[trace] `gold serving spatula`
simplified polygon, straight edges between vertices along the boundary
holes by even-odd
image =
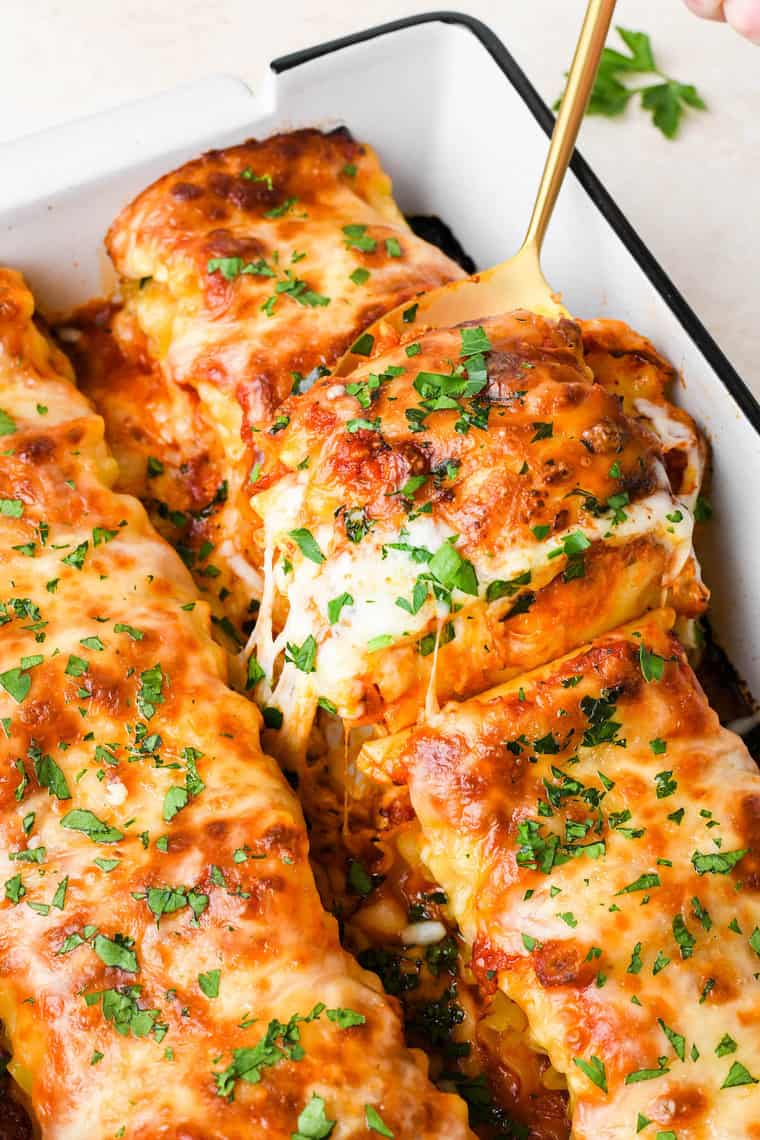
[[[530,221],[522,247],[514,257],[491,268],[419,295],[414,327],[445,327],[522,308],[553,318],[569,315],[544,277],[540,263],[542,243],[569,163],[594,82],[600,58],[615,6],[615,0],[589,0],[585,16],[556,121]],[[345,376],[366,358],[368,350],[384,329],[400,333],[410,331],[403,315],[411,303],[408,299],[368,327],[355,344],[364,350],[357,354],[352,347],[338,362],[332,374]]]

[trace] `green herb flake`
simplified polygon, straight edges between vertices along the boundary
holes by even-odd
[[[364,333],[355,341],[350,350],[352,354],[368,357],[371,355],[374,345],[374,338],[372,334],[368,333]]]
[[[729,852],[705,853],[694,852],[691,858],[691,862],[698,875],[709,873],[725,874],[731,871],[748,852],[748,848]]]
[[[123,833],[107,824],[87,809],[73,809],[60,819],[61,826],[67,829],[78,831],[88,836],[93,842],[102,843],[113,843],[118,842],[124,838]]]
[[[734,1087],[759,1083],[758,1079],[752,1076],[743,1064],[737,1061],[734,1061],[725,1080],[721,1086],[721,1090]]]
[[[377,1111],[372,1105],[365,1104],[365,1119],[368,1129],[375,1132],[389,1140],[394,1140],[395,1133],[386,1125]]]
[[[137,696],[137,706],[140,713],[146,720],[152,719],[158,705],[164,703],[163,686],[166,679],[160,664],[156,665],[140,673],[140,686]]]
[[[573,1062],[592,1082],[606,1094],[608,1091],[605,1064],[597,1057],[593,1055],[589,1061],[574,1057]]]
[[[297,1131],[291,1134],[291,1140],[324,1140],[331,1135],[336,1122],[328,1119],[325,1113],[325,1100],[317,1094],[312,1094],[312,1097],[300,1114],[297,1121]]]
[[[106,966],[120,969],[127,972],[137,973],[138,969],[138,964],[136,956],[132,948],[132,940],[117,934],[113,940],[99,933],[94,939],[93,948],[96,954]]]
[[[294,540],[305,557],[316,564],[320,564],[325,561],[325,557],[318,545],[312,534],[308,529],[303,528],[299,528],[288,533],[290,538]]]
[[[198,983],[199,987],[205,996],[210,999],[214,999],[218,997],[220,988],[221,969],[213,969],[209,971],[198,975]]]
[[[345,592],[337,597],[330,600],[327,607],[328,619],[331,625],[335,624],[339,621],[342,611],[345,606],[354,604],[354,598],[349,594]]]
[[[326,1016],[328,1020],[335,1024],[342,1030],[365,1024],[367,1018],[363,1014],[348,1008],[335,1008],[326,1010]]]

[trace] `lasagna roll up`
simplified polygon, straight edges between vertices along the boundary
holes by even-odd
[[[368,744],[360,761],[376,776],[406,784],[423,833],[422,856],[445,890],[472,953],[472,965],[485,989],[504,991],[525,1012],[532,1036],[566,1077],[571,1099],[572,1136],[580,1140],[622,1140],[640,1135],[651,1140],[751,1140],[760,1136],[760,1061],[758,967],[760,949],[760,776],[742,741],[719,724],[662,613],[604,636],[564,659],[460,705],[452,704],[406,735]]]
[[[11,1071],[23,1089],[45,1140],[101,1140],[106,1136],[241,1139],[252,1135],[365,1137],[377,1121],[397,1137],[469,1137],[464,1104],[429,1085],[421,1057],[404,1049],[398,1015],[375,981],[340,949],[336,924],[321,908],[309,865],[307,837],[299,806],[274,762],[260,752],[255,706],[226,688],[224,654],[210,637],[208,614],[178,556],[155,534],[138,502],[110,490],[116,469],[103,441],[103,423],[74,385],[64,360],[32,322],[32,300],[19,275],[0,272],[0,564],[2,568],[0,694],[0,822],[3,899],[0,905],[0,1011],[12,1052]]]
[[[414,306],[409,309],[410,332],[399,342],[375,345],[376,353],[346,379],[322,378],[304,395],[287,401],[260,442],[265,455],[252,501],[265,531],[265,590],[249,671],[264,699],[291,716],[285,750],[303,751],[317,700],[327,701],[347,723],[391,731],[413,722],[437,698],[464,697],[546,661],[668,600],[686,617],[698,616],[706,601],[692,552],[691,483],[683,500],[673,491],[660,438],[645,417],[627,413],[611,386],[596,382],[585,363],[579,326],[518,312],[457,328],[413,332]],[[657,410],[669,409],[661,393]]]
[[[412,233],[392,198],[390,182],[372,150],[341,129],[328,134],[304,129],[206,154],[158,180],[127,206],[111,227],[105,244],[122,281],[123,309],[93,306],[81,314],[73,334],[86,390],[102,410],[127,489],[148,503],[161,531],[183,548],[199,585],[222,614],[238,627],[251,618],[249,603],[261,595],[260,558],[255,557],[257,519],[248,509],[249,474],[257,462],[256,430],[291,391],[304,389],[339,357],[367,324],[410,296],[462,275],[456,263]]]

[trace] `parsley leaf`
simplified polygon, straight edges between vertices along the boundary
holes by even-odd
[[[714,873],[725,874],[732,870],[736,865],[747,853],[749,849],[741,849],[735,851],[727,852],[705,853],[694,852],[691,858],[691,862],[698,875],[702,875],[706,873]]]
[[[389,1140],[394,1140],[394,1133],[385,1123],[372,1105],[365,1104],[365,1118],[368,1129],[375,1132]]]
[[[307,674],[315,671],[315,663],[317,651],[317,644],[313,635],[308,635],[301,646],[293,643],[286,643],[285,658],[286,662],[293,664],[297,669]]]
[[[295,541],[304,556],[315,563],[320,564],[325,561],[325,557],[318,545],[311,532],[305,528],[299,528],[287,533]]]
[[[343,607],[347,605],[354,605],[354,599],[349,593],[345,592],[340,595],[330,600],[327,607],[328,615],[328,619],[331,625],[335,624],[339,621]]]
[[[324,1140],[331,1135],[336,1121],[328,1119],[325,1114],[325,1100],[317,1094],[313,1094],[310,1100],[300,1114],[297,1123],[297,1132],[291,1134],[291,1140]]]
[[[205,973],[198,974],[198,981],[199,987],[205,996],[210,999],[218,997],[219,991],[221,973],[220,969],[213,969]]]
[[[123,833],[107,824],[87,809],[71,809],[60,821],[61,827],[81,832],[89,837],[93,842],[106,843],[118,842],[124,838]]]
[[[734,1061],[725,1080],[721,1086],[722,1089],[758,1083],[758,1079],[753,1077],[748,1071],[744,1065],[737,1061]]]
[[[608,1091],[605,1065],[598,1057],[592,1056],[590,1061],[588,1062],[580,1058],[573,1058],[574,1064],[598,1087],[605,1093]]]
[[[663,74],[657,67],[649,36],[644,33],[618,27],[617,31],[628,50],[629,54],[607,47],[603,51],[588,107],[587,113],[615,117],[621,115],[626,109],[631,99],[640,94],[641,108],[651,113],[653,124],[669,139],[676,138],[685,109],[707,110],[706,105],[694,85],[682,83]],[[654,75],[658,82],[630,88],[623,80],[635,75]]]
[[[138,969],[137,958],[132,948],[132,940],[117,934],[113,940],[99,933],[95,938],[93,948],[97,955],[106,966],[117,968],[129,972],[135,973]]]

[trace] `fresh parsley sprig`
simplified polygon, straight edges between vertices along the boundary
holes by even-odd
[[[639,94],[642,108],[651,114],[654,125],[669,139],[676,138],[685,109],[707,110],[707,106],[694,85],[683,83],[664,74],[657,66],[649,35],[617,26],[617,30],[630,55],[606,46],[603,51],[599,68],[586,113],[615,117],[623,114],[632,98]],[[659,81],[641,86],[627,86],[623,80],[634,75],[654,75]]]

